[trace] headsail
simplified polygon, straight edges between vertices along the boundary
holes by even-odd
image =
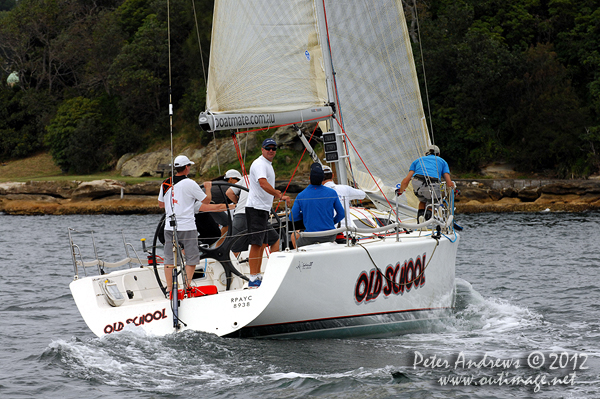
[[[312,1],[302,0],[215,0],[207,95],[207,111],[211,113],[231,112],[242,113],[272,113],[300,110],[326,105],[326,96],[321,51],[318,38],[314,5]]]
[[[424,154],[429,142],[415,66],[401,0],[363,0],[350,2],[342,1],[325,1],[332,57],[341,114],[344,130],[374,177],[382,182],[385,195],[392,199],[395,186],[405,176],[412,161]],[[372,179],[352,148],[350,148],[353,176],[363,189],[378,189]]]

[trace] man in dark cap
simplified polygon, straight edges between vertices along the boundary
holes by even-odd
[[[264,250],[268,244],[269,238],[267,224],[269,215],[274,199],[289,201],[289,197],[283,195],[281,191],[274,188],[275,184],[275,174],[272,163],[277,151],[277,145],[274,139],[268,138],[263,141],[262,148],[262,155],[253,162],[251,166],[248,178],[249,186],[248,198],[246,204],[246,216],[249,235],[250,247],[249,260],[250,274],[248,288],[258,288],[261,284],[261,277],[260,273],[262,262],[262,258]]]
[[[311,165],[310,178],[310,185],[297,196],[292,207],[292,216],[294,221],[303,220],[306,232],[315,232],[335,229],[337,224],[345,218],[345,212],[336,191],[322,185],[324,174],[322,167],[318,162]],[[296,248],[314,243],[331,242],[335,242],[336,234],[316,237],[300,237],[298,232],[294,232],[291,237],[292,243]]]
[[[431,209],[425,212],[426,204],[431,204],[434,199],[441,199],[440,181],[444,178],[448,188],[454,187],[454,183],[450,177],[450,171],[447,162],[439,156],[440,152],[439,148],[435,145],[430,145],[426,154],[413,162],[410,167],[408,175],[402,180],[400,188],[396,190],[396,195],[401,195],[406,189],[411,181],[414,177],[413,186],[414,193],[420,202],[418,207],[417,220],[422,216],[428,221],[431,217]]]

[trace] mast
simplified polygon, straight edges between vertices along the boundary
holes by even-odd
[[[348,181],[345,158],[349,157],[345,153],[343,143],[343,134],[339,125],[334,119],[336,114],[339,114],[339,104],[336,103],[336,98],[334,88],[334,78],[332,60],[327,32],[327,24],[325,16],[324,0],[315,0],[316,7],[317,23],[319,34],[319,38],[323,55],[323,61],[325,70],[328,100],[329,104],[334,104],[334,113],[330,121],[332,129],[336,136],[336,140],[338,156],[338,161],[333,161],[338,163],[336,170],[337,174],[337,179],[339,184],[347,184]]]

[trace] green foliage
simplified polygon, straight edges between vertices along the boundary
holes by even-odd
[[[211,32],[213,0],[193,0],[199,29],[197,33],[192,6],[188,0],[170,0],[168,15],[165,0],[98,0],[94,1],[48,0],[0,0],[0,67],[3,77],[0,92],[0,158],[25,157],[47,146],[63,170],[102,170],[114,164],[123,153],[139,151],[169,137],[168,103],[173,103],[175,131],[184,142],[206,143],[214,137],[197,129],[197,113],[204,108]],[[548,171],[561,176],[583,176],[600,171],[600,46],[600,0],[419,0],[403,4],[419,11],[422,44],[413,43],[418,72],[422,77],[421,48],[426,70],[429,99],[433,137],[454,170],[475,171],[487,163],[500,159],[517,163],[522,171]],[[20,82],[11,90],[3,84],[11,71],[18,71]],[[286,170],[285,150],[277,154],[278,167]],[[230,132],[219,132],[215,137],[227,137]],[[420,36],[412,31],[411,40]],[[259,133],[260,140],[269,132]]]
[[[0,0],[0,12],[3,11],[8,11],[12,9],[16,6],[16,0]]]
[[[133,37],[143,24],[145,19],[151,12],[149,5],[150,0],[125,0],[121,6],[115,11],[120,27],[129,37]]]
[[[156,15],[152,14],[146,17],[143,24],[134,35],[133,40],[122,48],[120,53],[111,64],[109,80],[115,91],[121,98],[121,102],[128,114],[135,115],[143,124],[160,115],[161,108],[166,107],[167,97],[163,95],[168,86],[167,76],[168,60],[168,51],[166,37],[166,25],[157,19]]]
[[[30,94],[16,88],[10,88],[3,85],[0,89],[0,159],[5,160],[13,158],[25,157],[33,154],[43,149],[43,134],[44,130],[42,122],[41,114],[36,113],[36,107],[31,103],[39,100],[42,105],[44,102],[43,95],[36,98],[31,98]]]
[[[66,101],[59,107],[55,116],[47,127],[46,143],[55,162],[64,172],[79,173],[88,173],[100,170],[104,164],[106,157],[104,144],[106,136],[102,126],[102,115],[98,111],[99,101],[81,97],[77,97]]]
[[[561,175],[568,176],[578,157],[584,154],[579,154],[579,137],[584,128],[585,116],[568,78],[566,68],[560,64],[550,46],[541,45],[529,49],[526,54],[524,74],[512,83],[519,101],[510,109],[509,120],[514,129],[507,141],[512,143],[512,158],[524,170],[556,169]]]
[[[585,130],[600,125],[600,59],[598,47],[600,32],[597,28],[600,20],[600,0],[558,0],[545,3],[538,0],[518,0],[509,2],[498,0],[436,0],[420,4],[422,44],[413,48],[420,64],[420,48],[423,48],[431,108],[434,137],[452,166],[466,172],[497,159],[515,162],[524,172],[552,170],[559,176],[584,176],[598,170],[598,165],[587,167],[580,166],[595,157],[591,139],[582,146],[582,137]],[[417,65],[419,73],[423,66]]]

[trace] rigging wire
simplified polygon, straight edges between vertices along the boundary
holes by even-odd
[[[334,94],[336,99],[336,106],[339,117],[338,124],[343,128],[344,123],[342,109],[337,84],[336,74],[333,62],[333,57],[332,57],[330,36],[326,10],[325,1],[323,0],[323,7],[325,27],[329,57],[332,71],[332,85],[334,90]],[[344,146],[345,155],[348,155],[348,165],[354,186],[357,187],[356,180],[354,176],[354,172],[349,154],[350,154],[347,141],[344,136],[342,138]],[[346,163],[344,159],[340,159],[337,166],[341,168],[342,167],[346,167]],[[338,182],[341,184],[346,184],[349,182]],[[331,116],[336,120],[335,116]]]
[[[193,11],[195,24],[196,31],[198,44],[202,67],[203,76],[204,80],[205,87],[207,86],[207,82],[206,73],[203,56],[200,37],[198,20],[195,5],[195,1],[191,0],[192,4]]]
[[[173,125],[173,115],[172,92],[172,79],[171,56],[171,45],[170,22],[170,0],[167,0],[167,24],[168,46],[168,75],[169,85],[168,89],[169,101],[169,117],[170,139],[171,165],[171,181],[173,184],[170,188],[171,192],[169,198],[171,209],[173,212],[172,219],[169,223],[173,222],[173,229],[172,244],[174,259],[174,266],[173,273],[175,280],[173,286],[177,286],[177,274],[182,272],[174,272],[177,270],[179,263],[178,255],[180,255],[178,243],[176,218],[174,210],[174,164]],[[179,328],[179,322],[178,313],[173,307],[173,301],[171,301],[174,327],[177,329]],[[176,292],[172,294],[176,297],[179,294]],[[184,278],[184,288],[187,278]],[[181,271],[185,273],[184,266]],[[168,272],[165,267],[166,274]]]
[[[431,140],[432,144],[435,144],[434,135],[433,122],[431,113],[431,109],[428,92],[428,88],[425,67],[422,44],[420,28],[418,15],[418,11],[416,3],[416,0],[413,0],[414,7],[415,11],[415,19],[417,26],[417,32],[419,40],[419,46],[421,58],[423,74],[425,94],[426,99],[427,103],[428,113],[430,122],[431,136]]]
[[[205,89],[207,86],[207,82],[206,71],[203,56],[201,42],[200,37],[198,20],[195,5],[195,1],[191,0],[192,4],[193,11],[196,31],[197,38],[202,67],[204,83]],[[217,147],[217,143],[215,131],[213,131],[213,141],[215,144],[215,152],[216,156],[219,175],[221,175],[221,172],[219,156],[219,152]]]

